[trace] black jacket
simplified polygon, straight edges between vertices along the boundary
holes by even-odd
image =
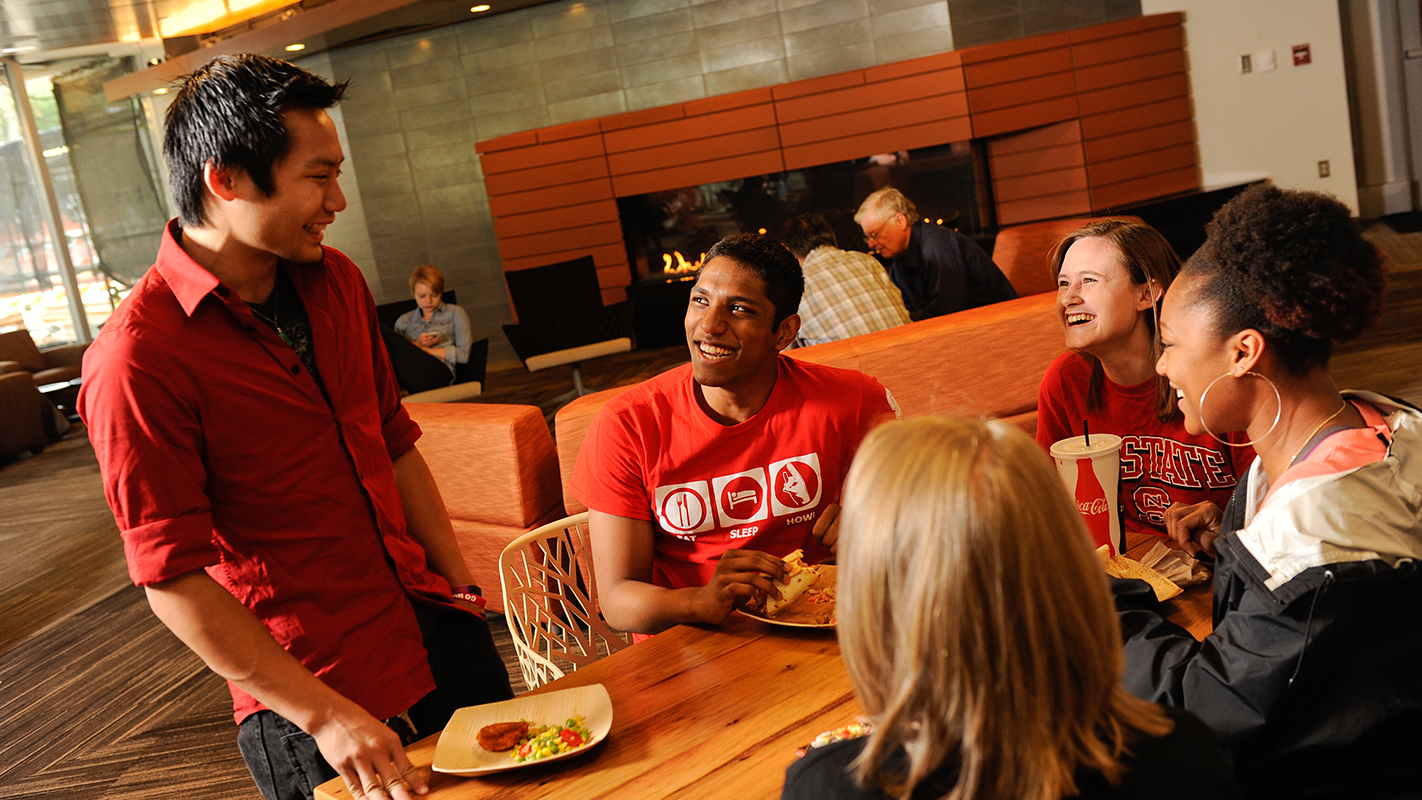
[[[1113,580],[1125,642],[1126,688],[1141,698],[1191,710],[1215,731],[1233,762],[1241,784],[1250,797],[1422,797],[1422,564],[1412,559],[1370,558],[1323,546],[1319,552],[1336,556],[1336,562],[1311,566],[1270,589],[1271,572],[1240,539],[1244,511],[1253,469],[1236,490],[1222,521],[1214,588],[1214,632],[1201,643],[1160,615],[1152,590],[1141,581]],[[1401,490],[1397,496],[1347,488],[1363,482],[1343,477],[1337,485],[1309,490],[1329,499],[1311,511],[1321,523],[1365,527],[1367,518],[1422,520],[1422,499],[1396,451],[1407,436],[1399,431],[1392,451],[1373,473]],[[1416,524],[1403,534],[1418,535]],[[1307,506],[1308,493],[1295,502]]]
[[[952,229],[923,222],[912,224],[909,244],[905,252],[888,262],[890,278],[900,290],[912,320],[916,321],[1016,298],[1012,285],[988,255],[972,240]]]

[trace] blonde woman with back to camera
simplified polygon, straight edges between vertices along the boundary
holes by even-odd
[[[1121,639],[1101,563],[1093,552],[1088,532],[1047,457],[1030,437],[1006,423],[925,418],[881,426],[864,442],[849,472],[839,545],[839,632],[845,667],[875,730],[867,737],[816,748],[788,770],[784,798],[915,798],[1055,800],[1059,798],[1208,798],[1240,796],[1218,743],[1197,718],[1133,698],[1121,687]]]

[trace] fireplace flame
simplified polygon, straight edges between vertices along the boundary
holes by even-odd
[[[664,273],[683,273],[696,271],[701,267],[706,255],[704,251],[696,261],[690,262],[678,251],[673,251],[673,254],[663,254],[664,268]]]

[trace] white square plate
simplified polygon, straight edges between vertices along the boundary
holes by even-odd
[[[463,708],[456,711],[437,742],[432,768],[438,772],[460,775],[478,775],[551,762],[585,753],[608,735],[612,727],[613,711],[610,696],[602,683],[525,696],[495,703]],[[511,756],[514,751],[488,752],[478,745],[476,735],[481,728],[492,723],[526,720],[534,727],[547,724],[561,724],[568,719],[582,715],[592,736],[586,745],[556,755],[525,762],[514,762]]]

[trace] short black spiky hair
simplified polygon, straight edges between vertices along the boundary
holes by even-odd
[[[1362,236],[1361,226],[1348,207],[1332,196],[1318,192],[1287,190],[1266,182],[1248,189],[1222,207],[1206,227],[1207,240],[1181,271],[1204,279],[1193,298],[1214,308],[1217,332],[1224,337],[1246,328],[1258,329],[1275,349],[1284,368],[1301,375],[1316,366],[1328,366],[1333,343],[1354,340],[1379,320],[1387,276],[1380,251]]]
[[[733,261],[749,269],[762,279],[766,287],[766,295],[775,308],[774,324],[778,326],[789,315],[797,313],[804,287],[803,272],[796,258],[782,245],[773,239],[755,234],[736,234],[721,239],[706,254],[703,265],[718,257]]]
[[[218,57],[181,79],[181,87],[168,111],[162,152],[169,171],[170,186],[184,227],[200,227],[206,223],[203,169],[208,162],[219,168],[241,168],[267,197],[275,190],[272,166],[288,152],[290,141],[281,113],[293,109],[329,109],[342,99],[348,83],[332,84],[290,63],[255,53]]]

